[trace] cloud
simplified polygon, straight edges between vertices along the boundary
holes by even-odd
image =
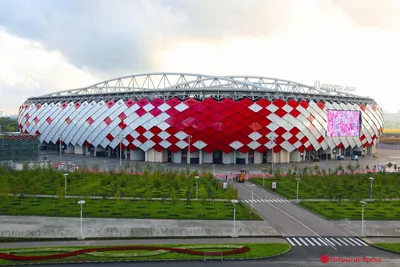
[[[41,95],[50,92],[79,87],[87,86],[89,84],[94,83],[97,79],[90,74],[77,68],[69,63],[63,55],[56,51],[47,51],[40,43],[27,40],[11,35],[0,29],[0,92],[1,105],[0,109],[10,112],[11,109],[16,109],[27,97],[35,95]]]
[[[0,25],[3,29],[0,39],[0,55],[13,63],[7,69],[4,62],[0,60],[0,85],[17,86],[28,92],[41,94],[46,92],[89,85],[94,82],[135,73],[166,71],[224,74],[244,74],[269,76],[311,84],[318,78],[323,82],[358,86],[360,94],[371,95],[384,105],[394,109],[397,104],[383,96],[396,81],[395,62],[399,61],[400,12],[397,1],[387,0],[384,5],[381,1],[353,0],[253,0],[249,1],[237,0],[114,0],[111,5],[109,0],[66,0],[52,1],[16,0],[12,1],[0,0]]]

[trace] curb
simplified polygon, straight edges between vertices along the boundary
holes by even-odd
[[[68,241],[108,241],[131,240],[158,240],[163,241],[161,240],[178,239],[211,239],[226,238],[230,238],[234,241],[243,238],[252,238],[256,239],[267,238],[284,238],[283,235],[263,235],[251,236],[247,235],[239,236],[234,239],[230,236],[183,236],[161,237],[95,237],[91,238],[79,239],[73,237],[69,238],[4,238],[0,237],[0,242],[5,243],[33,242],[45,242]]]
[[[292,247],[289,243],[289,248],[285,251],[281,253],[274,255],[266,257],[254,258],[239,258],[217,259],[218,258],[210,259],[202,259],[204,260],[199,259],[173,260],[175,259],[165,260],[133,260],[125,261],[121,260],[111,261],[88,261],[70,262],[48,263],[42,263],[38,262],[36,263],[16,264],[0,265],[1,266],[31,266],[44,265],[77,264],[99,264],[122,263],[141,263],[164,262],[198,262],[211,261],[215,262],[226,261],[249,261],[266,260],[278,257],[288,253],[292,250]]]
[[[380,250],[383,251],[395,254],[400,255],[400,252],[390,250],[383,248],[380,247],[373,244],[369,243],[370,246]]]

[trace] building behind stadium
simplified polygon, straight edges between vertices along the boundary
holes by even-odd
[[[129,161],[167,162],[199,164],[256,164],[272,162],[281,163],[298,162],[319,159],[333,159],[340,155],[373,155],[383,127],[383,111],[373,99],[356,95],[335,86],[323,86],[319,83],[309,86],[289,81],[262,77],[238,76],[212,76],[196,74],[164,73],[152,73],[117,78],[83,88],[63,91],[41,96],[29,98],[19,109],[19,125],[23,133],[38,135],[42,149],[57,150],[60,146],[63,153],[85,155],[95,157],[114,157]]]

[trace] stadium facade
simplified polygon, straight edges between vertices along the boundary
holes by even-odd
[[[37,97],[30,97],[19,109],[19,125],[23,133],[38,135],[43,145],[57,149],[59,142],[64,153],[101,157],[120,157],[120,148],[123,160],[133,161],[166,162],[201,164],[205,163],[220,164],[284,163],[306,161],[318,157],[322,159],[330,159],[340,155],[370,155],[375,153],[375,147],[382,132],[383,124],[383,111],[373,99],[339,91],[322,89],[318,86],[309,86],[289,81],[262,77],[238,76],[214,76],[195,74],[173,73],[155,73],[128,76],[102,82],[85,88],[63,91]],[[360,127],[358,136],[344,136],[328,137],[327,132],[327,110],[360,111]]]

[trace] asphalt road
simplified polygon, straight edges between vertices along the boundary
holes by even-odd
[[[267,221],[280,233],[284,236],[350,236],[351,234],[344,231],[335,226],[334,224],[302,208],[295,204],[282,202],[283,203],[277,202],[273,203],[269,202],[263,202],[259,203],[245,203],[251,207],[253,205],[255,211]],[[253,199],[285,199],[257,186],[253,186]],[[252,184],[248,182],[242,184],[234,183],[238,190],[239,196],[242,199],[252,199]]]

